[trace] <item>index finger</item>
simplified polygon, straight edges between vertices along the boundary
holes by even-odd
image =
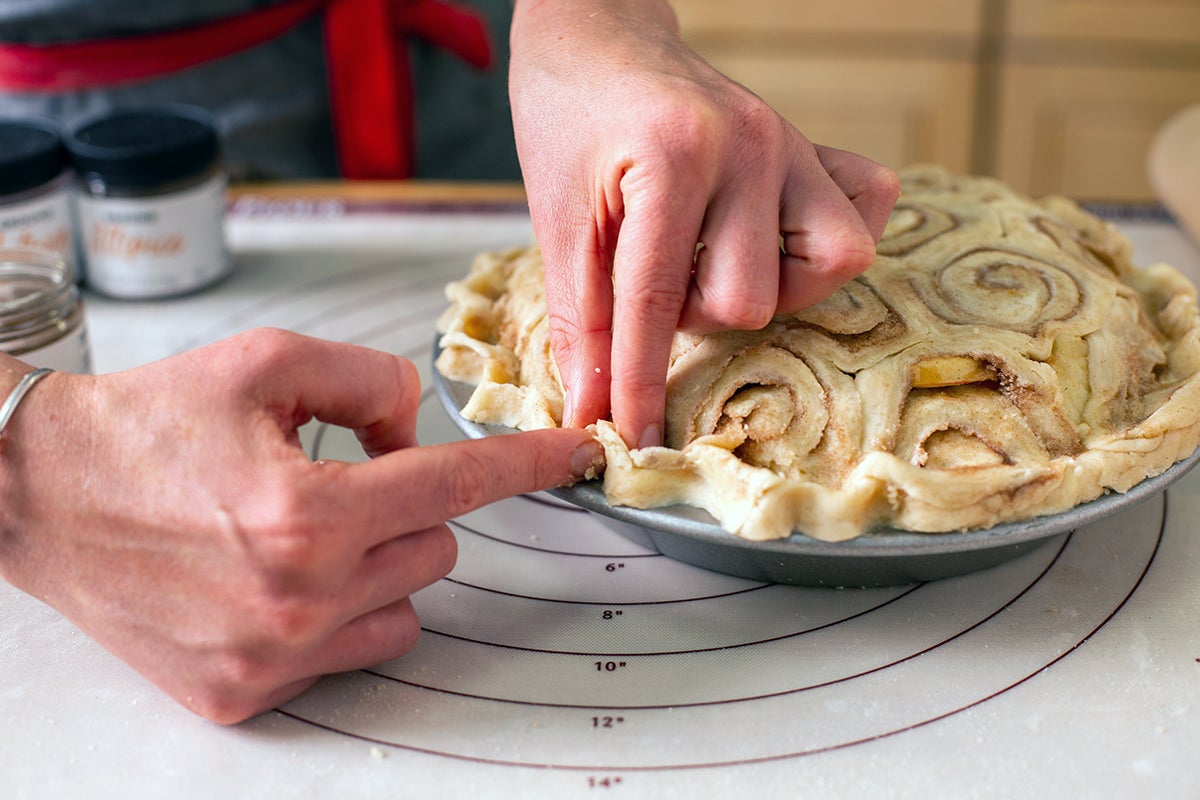
[[[429,528],[483,506],[510,496],[566,485],[583,477],[589,466],[594,470],[603,463],[602,448],[585,429],[546,429],[410,449],[387,454],[370,461],[352,465],[342,470],[341,496],[361,514],[367,504],[378,516],[373,542],[383,541],[401,533]]]
[[[815,143],[814,149],[822,165],[836,185],[843,191],[861,217],[876,242],[880,240],[900,191],[899,180],[893,171],[885,166],[858,154]]]

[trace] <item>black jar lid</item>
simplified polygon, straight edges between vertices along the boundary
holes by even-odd
[[[193,106],[168,105],[114,111],[88,121],[73,130],[66,143],[77,171],[84,180],[98,179],[111,188],[130,190],[148,190],[205,173],[217,162],[220,150],[219,136],[213,118],[207,111]]]
[[[59,128],[49,120],[31,119],[2,119],[0,123],[0,195],[15,194],[41,186],[57,177],[68,164],[68,157]]]

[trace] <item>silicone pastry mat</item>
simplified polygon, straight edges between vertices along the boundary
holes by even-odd
[[[238,727],[216,727],[183,710],[45,606],[9,587],[0,587],[0,715],[9,734],[0,753],[6,797],[268,796],[625,797],[794,796],[800,786],[822,796],[1129,796],[1137,791],[1177,797],[1195,788],[1195,755],[1200,739],[1200,631],[1199,472],[1195,471],[1161,494],[989,569],[933,582],[855,590],[781,586],[710,572],[669,558],[549,495],[512,498],[453,521],[461,555],[452,575],[415,596],[424,635],[406,658],[325,680],[298,699]],[[507,205],[497,210],[400,209],[233,215],[230,232],[239,263],[234,275],[211,291],[168,302],[133,304],[88,297],[97,370],[108,371],[142,363],[258,325],[274,325],[402,353],[419,365],[426,388],[419,419],[423,443],[462,438],[434,394],[429,361],[444,282],[461,274],[475,250],[528,242],[528,218]],[[1200,252],[1165,221],[1123,221],[1144,260],[1162,258],[1200,276]],[[360,459],[352,435],[315,425],[306,430],[305,445],[314,457]]]

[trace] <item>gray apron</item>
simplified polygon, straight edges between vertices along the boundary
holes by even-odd
[[[224,141],[226,165],[233,180],[266,180],[337,177],[337,162],[329,111],[320,15],[316,15],[273,40],[247,50],[169,75],[120,86],[58,94],[0,91],[0,117],[48,116],[68,126],[110,109],[164,102],[181,102],[202,106],[216,115]],[[496,63],[488,70],[478,70],[420,39],[410,38],[407,48],[415,81],[415,178],[458,180],[516,180],[520,178],[507,93],[508,31],[512,0],[457,0],[481,13],[491,31]],[[125,37],[186,27],[272,5],[271,0],[35,0],[0,0],[0,43],[42,44]]]

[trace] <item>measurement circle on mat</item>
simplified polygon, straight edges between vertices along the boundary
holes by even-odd
[[[535,496],[506,500],[450,523],[460,541],[460,560],[451,575],[413,598],[424,625],[421,641],[405,658],[326,682],[283,708],[282,713],[362,740],[490,763],[611,771],[712,766],[794,757],[847,747],[936,722],[1018,686],[1064,656],[1098,629],[1135,589],[1157,548],[1164,499],[1153,500],[1154,512],[1089,528],[987,572],[915,586],[845,591],[759,584],[676,563],[614,533],[582,512]],[[355,444],[349,435],[328,430],[314,456],[350,458]],[[441,429],[439,404],[428,399],[421,410],[434,441]],[[1116,539],[1127,558],[1110,558]],[[1090,575],[1085,588],[1065,576]],[[1005,647],[1014,631],[1019,631],[1020,647]]]
[[[585,512],[546,494],[507,499],[450,522],[459,542],[459,560],[449,576],[413,597],[424,630],[416,648],[404,657],[369,669],[327,678],[278,712],[338,736],[491,764],[587,770],[591,780],[619,781],[620,772],[701,767],[792,758],[853,746],[930,725],[1032,681],[1099,630],[1135,591],[1158,547],[1166,502],[1165,495],[984,572],[913,586],[843,590],[769,585],[703,570],[662,557],[645,542],[620,535]],[[273,325],[395,352],[414,360],[430,387],[430,347],[445,280],[464,271],[466,262],[441,260],[396,267],[383,263],[353,268],[293,289],[218,323],[205,337],[214,339],[254,325]],[[307,442],[313,458],[360,460],[364,457],[352,433],[316,426]],[[462,438],[429,389],[420,408],[418,436],[423,445]],[[315,315],[308,308],[336,280],[339,300]]]

